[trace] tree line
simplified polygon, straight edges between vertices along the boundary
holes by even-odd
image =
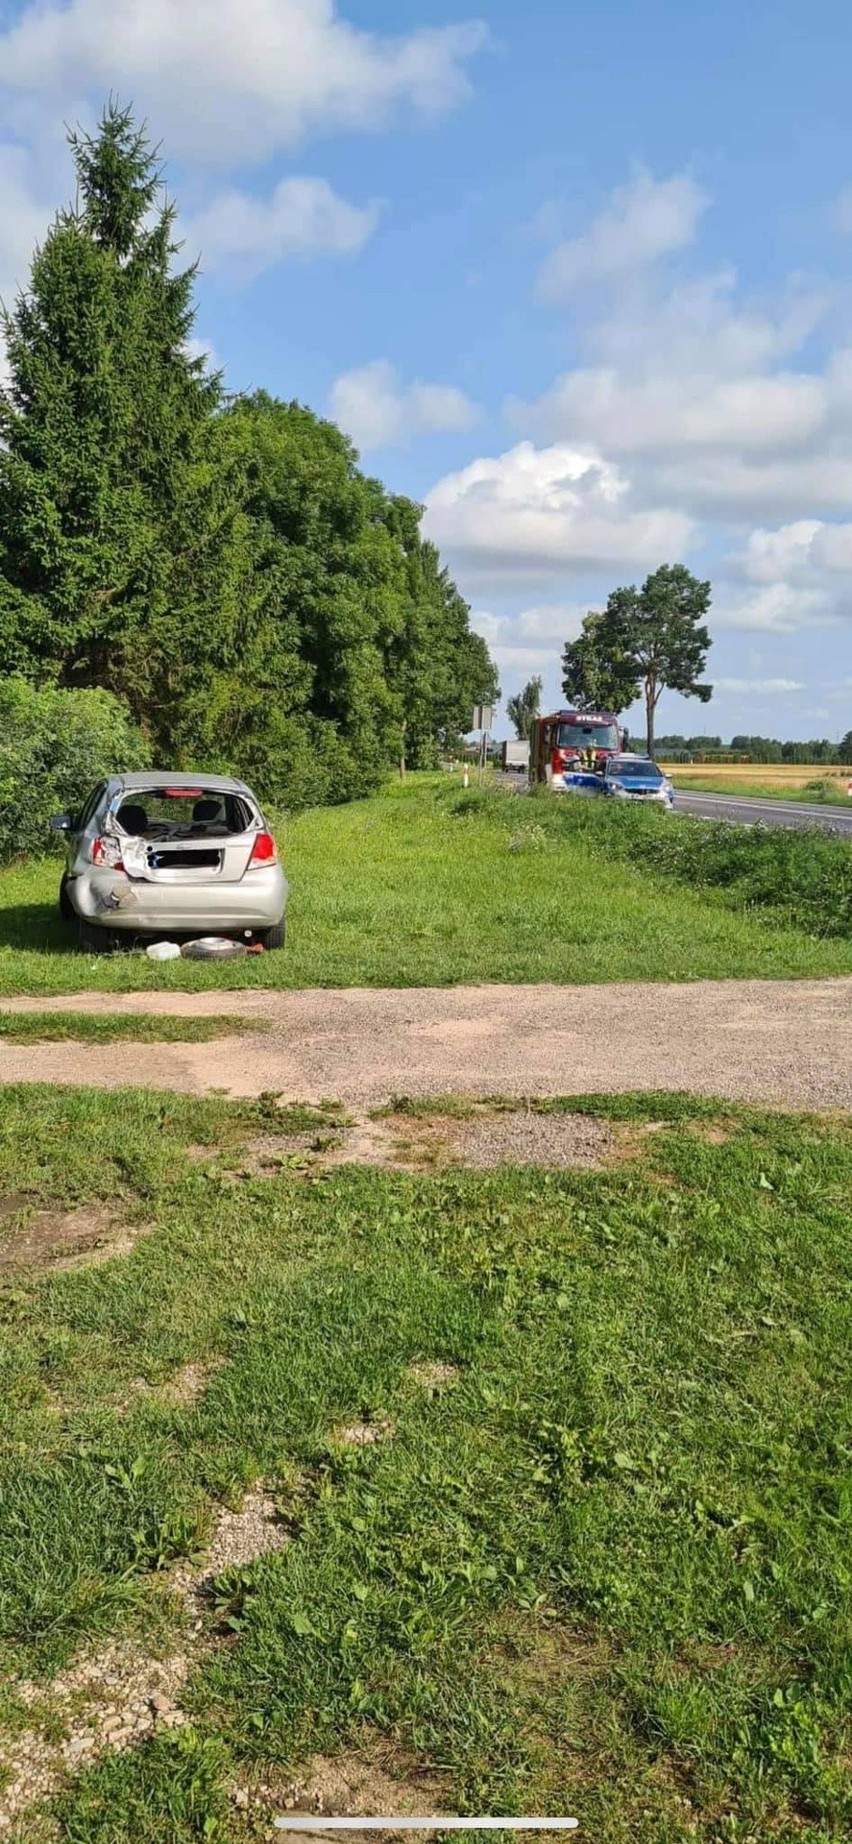
[[[175,204],[165,199],[159,156],[129,110],[110,103],[95,134],[69,136],[76,177],[76,205],[60,211],[33,260],[29,286],[2,315],[11,381],[0,394],[0,675],[37,687],[107,693],[120,700],[155,758],[168,765],[234,770],[255,782],[266,798],[295,805],[368,793],[397,761],[422,767],[469,726],[471,707],[498,697],[495,669],[484,642],[470,627],[468,606],[420,528],[421,508],[363,472],[346,434],[296,401],[282,401],[263,390],[235,398],[192,350],[196,266],[180,267]]]
[[[659,737],[657,744],[658,753],[672,758],[678,755],[742,756],[758,764],[787,763],[807,765],[852,765],[852,729],[835,744],[828,739],[792,740],[783,741],[759,735],[737,734],[727,743],[718,736],[699,735],[687,737],[677,733]]]

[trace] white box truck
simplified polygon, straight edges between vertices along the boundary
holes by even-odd
[[[529,768],[530,752],[530,745],[528,740],[505,741],[502,746],[501,765],[504,771],[513,771],[526,774]]]

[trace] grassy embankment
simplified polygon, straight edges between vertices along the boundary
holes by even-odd
[[[2,1227],[6,1255],[29,1211],[109,1204],[141,1232],[133,1250],[98,1267],[54,1275],[7,1271],[1,1293],[0,1650],[5,1681],[0,1751],[33,1722],[54,1744],[81,1713],[51,1696],[51,1675],[86,1644],[102,1647],[118,1632],[165,1657],[186,1648],[185,1614],[163,1594],[170,1558],[202,1551],[216,1508],[262,1476],[291,1521],[285,1549],[219,1580],[202,1614],[206,1638],[182,1696],[192,1725],[95,1762],[61,1796],[59,1834],[73,1844],[243,1844],[263,1836],[290,1776],[315,1752],[379,1757],[410,1794],[421,1773],[444,1810],[573,1813],[596,1844],[718,1844],[718,1840],[840,1840],[849,1837],[852,1669],[849,1547],[852,1137],[848,1125],[662,1097],[588,1102],[621,1135],[614,1160],[597,1171],[549,1173],[531,1168],[416,1175],[343,1167],[308,1185],[286,1165],[278,1177],[246,1177],[245,1137],[293,1123],[216,1101],[26,1089],[6,1092],[0,1125],[0,1191],[19,1200]],[[39,1675],[40,1699],[25,1710],[14,1692],[17,1672]],[[336,1431],[351,1422],[373,1424],[383,1438],[347,1446]],[[429,1390],[412,1365],[453,1366],[453,1381]],[[193,1402],[173,1386],[188,1364],[206,1381]],[[258,1812],[231,1802],[236,1786],[266,1786]],[[31,1817],[21,1835],[36,1844],[43,1832]]]
[[[287,949],[222,967],[183,962],[154,965],[138,952],[100,958],[81,955],[56,912],[57,859],[21,863],[0,873],[0,993],[56,995],[84,988],[102,990],[445,984],[492,981],[689,980],[710,977],[788,977],[852,973],[852,849],[835,841],[777,835],[758,845],[753,834],[583,801],[462,790],[449,779],[416,778],[372,801],[303,814],[282,824],[278,834],[292,888]]]

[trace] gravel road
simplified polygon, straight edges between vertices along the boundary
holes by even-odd
[[[666,1089],[814,1109],[852,1108],[852,978],[791,982],[697,982],[689,985],[485,986],[442,989],[367,989],[185,994],[86,994],[42,1001],[9,1000],[4,1009],[190,1015],[225,1014],[259,1020],[266,1030],[200,1043],[0,1045],[0,1079],[114,1086],[145,1085],[199,1093],[216,1089],[238,1097],[273,1091],[290,1100],[336,1099],[356,1109],[380,1105],[395,1095],[430,1096],[450,1092],[523,1095]]]

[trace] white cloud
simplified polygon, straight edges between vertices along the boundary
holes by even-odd
[[[504,698],[516,691],[532,676],[541,676],[545,683],[545,705],[558,696],[558,677],[562,646],[579,633],[585,609],[580,604],[554,603],[534,605],[518,614],[500,614],[474,610],[471,616],[471,625],[486,641],[499,672]]]
[[[639,173],[632,182],[614,192],[609,205],[582,236],[559,244],[546,258],[539,275],[539,292],[548,300],[564,300],[581,287],[632,274],[667,253],[682,248],[693,240],[698,221],[710,200],[687,175],[677,175],[665,181],[656,181],[647,173]]]
[[[192,336],[185,343],[184,351],[189,359],[203,359],[206,372],[214,372],[222,368],[222,363],[212,343],[196,336]]]
[[[377,206],[356,207],[341,198],[323,178],[292,177],[281,180],[267,200],[233,188],[213,199],[200,214],[181,230],[191,249],[200,249],[202,265],[207,270],[226,269],[243,281],[287,258],[303,258],[326,254],[348,255],[357,252],[371,235],[378,218]]]
[[[683,283],[662,293],[652,275],[620,295],[609,312],[580,324],[582,361],[531,403],[508,402],[508,415],[520,432],[536,440],[597,448],[617,459],[628,457],[637,501],[675,505],[694,516],[746,523],[831,515],[852,508],[852,352],[840,349],[818,367],[794,361],[827,314],[828,302],[822,296],[789,290],[777,303],[757,307],[739,299],[735,274],[727,270]]]
[[[733,574],[719,583],[714,611],[717,626],[788,633],[807,628],[834,627],[852,618],[852,524],[801,519],[773,528],[757,527],[750,533],[744,549],[727,560]]]
[[[846,523],[822,524],[814,535],[811,547],[811,556],[814,566],[827,572],[852,573],[852,524]]]
[[[827,523],[817,520],[799,520],[772,530],[759,528],[752,532],[740,561],[743,574],[753,582],[803,581],[814,583],[821,575],[829,578],[844,575],[852,577],[852,523]]]
[[[34,248],[43,239],[56,207],[44,200],[33,157],[25,147],[11,142],[0,143],[0,196],[3,202],[0,217],[0,297],[8,307],[12,305],[16,292],[27,284]]]
[[[706,370],[683,377],[674,367],[667,369],[661,352],[657,372],[636,377],[623,376],[615,367],[581,368],[559,378],[546,395],[527,415],[512,413],[538,436],[554,438],[571,432],[573,439],[596,441],[614,454],[665,454],[673,449],[708,450],[735,445],[740,453],[769,452],[799,444],[816,432],[825,415],[825,388],[822,380],[808,375],[780,374],[719,380]]]
[[[814,538],[823,529],[819,520],[798,520],[775,530],[758,528],[751,533],[742,560],[743,571],[751,582],[770,583],[781,581],[798,574],[808,563]]]
[[[469,93],[465,64],[485,40],[485,27],[476,21],[389,35],[362,30],[341,16],[333,0],[181,0],[72,0],[66,5],[31,3],[0,38],[0,83],[52,103],[119,90],[155,118],[172,154],[212,161],[263,160],[311,132],[378,128],[401,109],[428,117],[446,111]]]
[[[333,385],[330,394],[330,413],[362,450],[403,444],[413,436],[430,431],[461,431],[471,428],[478,418],[479,411],[461,391],[452,386],[417,382],[405,385],[394,366],[388,360],[377,360],[342,374]]]
[[[747,594],[738,593],[727,583],[720,584],[714,601],[713,623],[716,627],[773,633],[792,633],[807,627],[833,625],[838,617],[835,607],[821,585],[803,586],[779,580]]]
[[[752,679],[732,677],[721,677],[714,680],[714,692],[725,692],[735,695],[752,695],[756,694],[783,695],[801,692],[806,688],[802,682],[790,679],[777,678]]]
[[[639,568],[682,553],[691,535],[690,522],[680,513],[663,508],[632,509],[629,483],[615,467],[595,454],[556,444],[542,450],[525,441],[500,456],[479,458],[465,468],[440,480],[427,496],[425,530],[444,552],[479,578],[551,579],[595,567]]]
[[[705,519],[745,523],[754,519],[795,518],[797,514],[825,514],[848,511],[852,503],[852,452],[805,453],[755,461],[738,455],[732,445],[728,452],[694,458],[672,455],[656,466],[639,469],[647,492],[668,495],[673,501]]]
[[[516,615],[497,614],[481,611],[472,613],[472,621],[477,631],[494,647],[504,646],[508,643],[545,650],[549,656],[568,639],[576,638],[580,631],[585,610],[578,604],[555,603],[535,605]]]

